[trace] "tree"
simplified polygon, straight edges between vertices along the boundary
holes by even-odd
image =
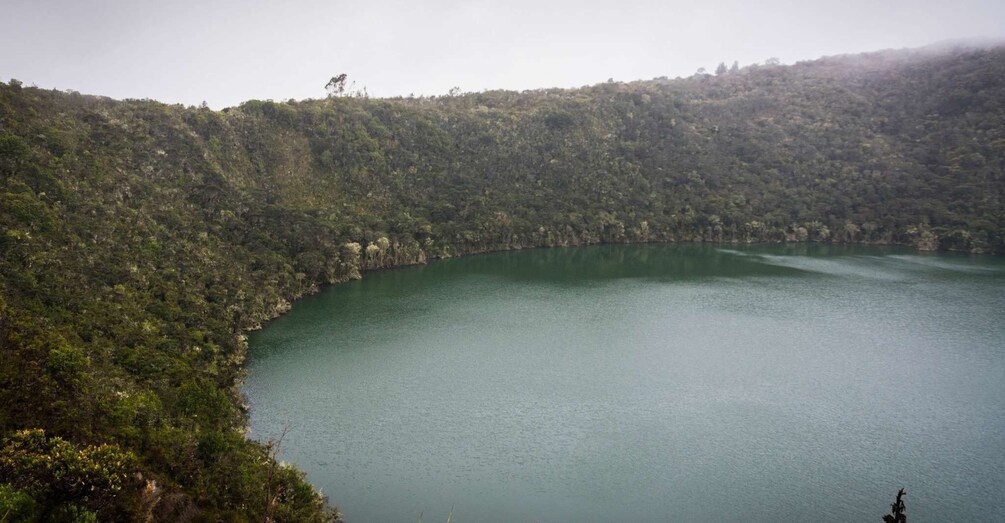
[[[738,61],[734,61],[732,65],[729,70],[729,74],[734,74],[739,72],[739,66]]]
[[[716,76],[717,75],[722,75],[726,73],[728,69],[724,62],[720,62],[715,71]]]
[[[368,94],[365,86],[357,89],[355,81],[347,86],[347,73],[342,73],[331,78],[325,87],[329,98],[336,97],[358,97],[367,98]]]
[[[368,268],[377,268],[379,261],[378,259],[381,253],[380,248],[376,244],[372,243],[366,247],[365,252],[368,263]]]
[[[325,88],[328,93],[328,97],[343,96],[346,92],[347,73],[342,73],[332,77],[326,85]]]
[[[116,513],[116,503],[121,493],[135,488],[132,472],[137,462],[136,456],[112,444],[78,446],[59,437],[50,437],[41,429],[28,429],[15,432],[4,440],[0,455],[0,485],[5,484],[42,504],[46,510],[68,510],[76,512],[94,511],[109,515]]]

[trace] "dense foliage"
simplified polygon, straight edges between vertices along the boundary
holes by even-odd
[[[579,89],[479,93],[433,98],[337,98],[299,102],[252,101],[221,112],[142,101],[120,101],[0,83],[0,513],[25,520],[224,520],[326,521],[337,517],[296,470],[276,463],[273,449],[245,440],[242,402],[237,391],[245,349],[242,333],[285,311],[291,302],[325,284],[359,277],[361,271],[489,250],[611,242],[681,241],[864,242],[993,253],[1005,253],[1005,48],[987,50],[905,51],[831,58],[789,66],[754,66],[684,79],[604,84]]]

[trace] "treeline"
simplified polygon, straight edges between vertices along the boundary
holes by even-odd
[[[362,271],[484,251],[611,242],[826,242],[900,244],[920,248],[1005,253],[1005,49],[889,52],[825,59],[788,66],[750,66],[714,76],[603,84],[575,90],[498,91],[429,98],[337,98],[296,102],[252,101],[221,112],[133,100],[122,101],[26,87],[16,81],[0,85],[0,509],[14,520],[328,521],[337,518],[296,470],[275,463],[273,449],[244,439],[245,415],[237,389],[246,348],[242,333],[287,310],[291,302],[325,284],[360,277]]]

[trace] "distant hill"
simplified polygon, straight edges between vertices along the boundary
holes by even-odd
[[[484,251],[608,242],[822,242],[899,244],[920,248],[1005,254],[1005,46],[958,44],[834,57],[784,66],[761,64],[718,75],[518,92],[498,91],[429,98],[336,98],[295,102],[252,101],[221,111],[134,100],[121,101],[0,83],[0,417],[0,506],[26,518],[89,517],[115,521],[152,515],[158,520],[235,520],[320,521],[335,518],[296,470],[275,464],[270,449],[244,439],[245,416],[236,389],[246,348],[242,333],[285,311],[291,302],[323,285],[359,277],[362,271]]]

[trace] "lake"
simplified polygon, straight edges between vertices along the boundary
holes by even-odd
[[[910,250],[819,245],[729,246],[685,244],[610,246],[518,251],[432,262],[427,265],[366,274],[363,280],[332,286],[297,303],[291,312],[252,334],[245,393],[250,405],[252,437],[263,441],[287,431],[279,459],[298,465],[352,522],[446,521],[451,510],[453,522],[678,521],[879,521],[902,486],[910,522],[1005,520],[1005,258],[919,253]]]

